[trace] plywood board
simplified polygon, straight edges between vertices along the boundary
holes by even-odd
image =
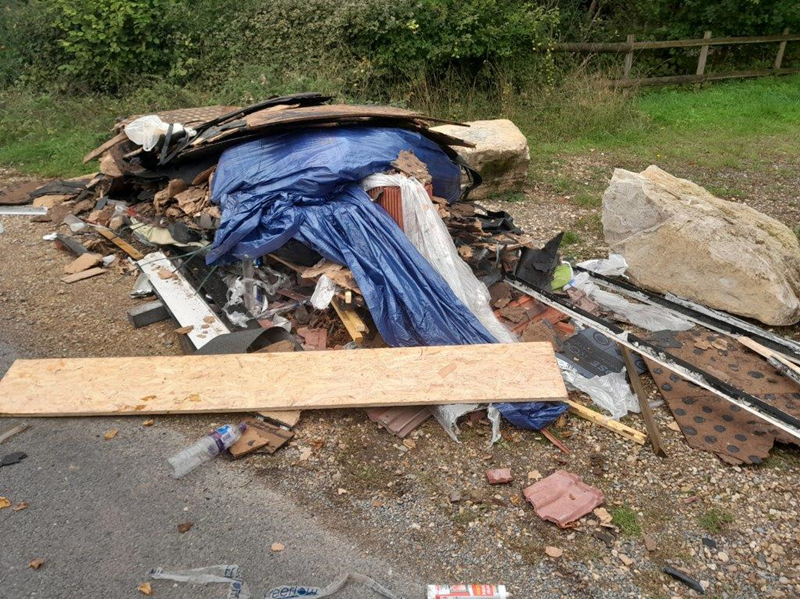
[[[72,416],[217,412],[247,412],[280,409],[311,409],[529,401],[562,401],[568,396],[551,345],[546,343],[497,344],[280,353],[141,357],[16,360],[0,383],[0,416]]]

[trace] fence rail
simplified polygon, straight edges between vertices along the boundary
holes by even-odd
[[[787,43],[791,41],[800,41],[800,34],[790,34],[786,28],[781,35],[742,37],[725,37],[711,38],[711,31],[706,31],[703,38],[665,41],[644,41],[636,42],[633,34],[628,35],[626,42],[612,43],[557,43],[550,46],[550,50],[556,52],[610,53],[625,54],[623,79],[611,82],[622,87],[684,84],[736,78],[743,78],[800,73],[800,69],[781,67]],[[765,69],[713,74],[705,74],[709,46],[753,44],[770,44],[779,43],[777,54],[772,69]],[[696,73],[692,75],[681,75],[630,79],[635,51],[680,48],[694,48],[701,47]]]

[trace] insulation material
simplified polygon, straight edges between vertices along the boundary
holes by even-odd
[[[436,207],[430,199],[424,187],[415,179],[400,175],[375,174],[360,182],[363,189],[368,190],[378,187],[394,186],[400,188],[402,200],[403,230],[414,246],[427,261],[444,279],[455,294],[498,342],[507,343],[514,342],[515,338],[496,318],[490,305],[490,294],[486,286],[475,277],[469,265],[460,257],[446,226],[439,215]]]
[[[600,407],[608,411],[614,419],[618,420],[630,412],[640,412],[637,396],[631,390],[624,371],[611,373],[606,375],[587,378],[581,375],[571,364],[564,360],[556,359],[562,370],[562,375],[568,388],[581,391],[589,395],[593,402]]]
[[[628,267],[624,257],[620,254],[616,254],[610,253],[608,259],[594,259],[578,263],[577,266],[605,276],[623,276]]]
[[[633,303],[618,295],[601,290],[589,280],[590,276],[586,273],[580,273],[570,282],[569,286],[582,290],[592,300],[599,305],[601,309],[612,314],[616,318],[620,320],[650,331],[672,330],[681,331],[687,330],[693,327],[692,323],[672,315],[661,309],[647,305]]]

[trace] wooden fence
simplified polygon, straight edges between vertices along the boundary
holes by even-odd
[[[668,85],[706,82],[707,81],[800,73],[800,68],[781,68],[787,42],[800,40],[800,34],[790,34],[787,28],[782,35],[746,37],[727,37],[711,38],[711,31],[706,31],[703,39],[690,39],[666,41],[644,41],[636,42],[633,34],[628,35],[625,43],[556,43],[550,49],[557,52],[611,53],[625,54],[623,79],[611,82],[622,87]],[[762,44],[779,43],[773,69],[767,69],[709,74],[705,72],[709,47],[721,45]],[[635,52],[645,50],[701,47],[696,73],[692,75],[684,75],[640,78],[630,79]]]

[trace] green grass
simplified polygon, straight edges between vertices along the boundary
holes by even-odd
[[[715,508],[713,508],[701,514],[698,518],[698,525],[709,533],[718,533],[727,525],[733,522],[733,516],[729,512]]]
[[[609,509],[613,519],[612,522],[618,527],[623,535],[631,537],[636,537],[642,534],[641,526],[639,525],[635,511],[625,504],[624,506]]]
[[[580,235],[572,231],[567,230],[569,231],[565,231],[562,240],[561,245],[566,246],[575,244],[580,243],[581,239]]]
[[[621,103],[622,95],[608,96],[608,92],[589,89],[575,92],[574,96],[564,98],[561,106],[552,107],[548,116],[534,120],[520,118],[533,149],[532,156],[545,161],[555,155],[581,155],[591,151],[612,153],[617,161],[634,161],[638,163],[689,163],[708,168],[737,168],[748,165],[764,168],[776,161],[795,163],[800,151],[800,76],[766,78],[713,84],[698,90],[686,87],[657,89],[632,96]],[[593,97],[597,106],[587,107],[584,96]],[[729,190],[727,195],[737,197],[737,190]],[[586,109],[584,114],[575,114],[582,108]]]

